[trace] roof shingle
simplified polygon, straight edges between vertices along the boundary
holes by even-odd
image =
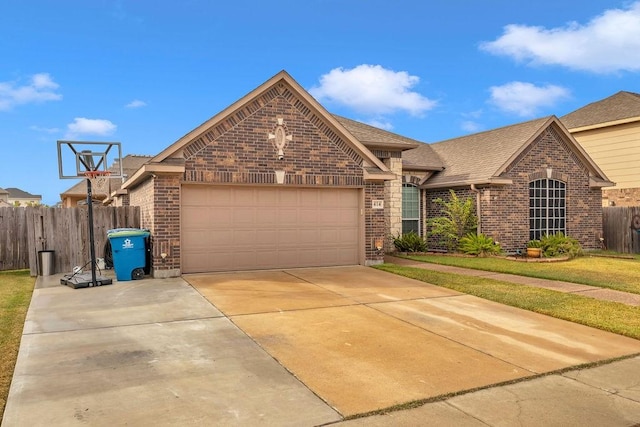
[[[406,159],[411,161],[422,156],[430,149],[434,151],[444,163],[444,170],[435,174],[427,183],[428,186],[441,186],[488,182],[491,178],[495,178],[502,167],[533,138],[546,122],[551,121],[552,117],[538,119],[488,131],[423,146],[403,153],[403,161]]]
[[[640,121],[640,94],[625,91],[621,91],[611,96],[596,102],[591,103],[560,118],[561,122],[569,129],[573,129],[581,127],[627,119],[636,118]]]

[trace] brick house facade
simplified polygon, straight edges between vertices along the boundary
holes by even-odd
[[[152,264],[155,278],[176,276],[184,272],[185,238],[183,234],[185,209],[182,200],[185,190],[199,186],[245,188],[342,189],[352,189],[361,200],[361,208],[355,213],[360,217],[357,263],[373,264],[382,262],[384,252],[376,247],[376,242],[385,238],[385,211],[377,204],[385,199],[385,181],[395,177],[388,168],[329,114],[283,71],[233,105],[181,139],[147,163],[123,185],[131,204],[141,206],[141,225],[152,230]],[[273,139],[279,131],[283,137],[283,147],[275,147]],[[277,171],[284,171],[284,177],[279,184]]]
[[[558,210],[562,211],[562,228],[566,234],[577,239],[585,249],[599,248],[602,229],[602,187],[612,185],[555,117],[551,117],[440,143],[432,144],[430,148],[440,155],[445,164],[445,170],[436,173],[422,185],[425,196],[426,216],[430,218],[441,216],[440,206],[434,203],[434,199],[450,200],[450,190],[454,190],[459,198],[473,200],[478,222],[478,231],[497,240],[508,253],[524,248],[531,237],[531,206],[530,183],[540,180],[551,180],[560,182],[565,186],[566,196]],[[416,153],[409,151],[404,156],[416,163]],[[433,238],[428,241],[432,248],[442,249]],[[487,159],[483,166],[483,156]]]
[[[554,116],[489,132],[429,145],[331,114],[283,71],[162,151],[132,174],[113,197],[113,203],[141,206],[141,226],[150,229],[152,237],[152,269],[154,277],[171,277],[186,273],[228,270],[381,263],[385,252],[394,251],[392,239],[403,231],[403,191],[413,191],[414,222],[425,236],[427,219],[438,214],[432,199],[448,196],[449,188],[475,199],[482,232],[498,240],[507,250],[524,247],[529,235],[529,183],[545,177],[566,183],[566,231],[588,248],[594,247],[601,226],[601,187],[611,184]]]

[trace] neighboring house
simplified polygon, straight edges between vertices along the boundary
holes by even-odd
[[[113,196],[117,194],[121,187],[123,179],[119,178],[110,178],[99,181],[92,185],[92,194],[94,203],[108,204],[112,204]],[[79,179],[79,181],[60,195],[61,199],[61,206],[66,208],[86,204],[87,198],[87,184],[86,179]],[[122,160],[123,173],[125,177],[129,176],[139,169],[145,163],[151,159],[151,156],[139,155],[126,155]],[[119,170],[119,165],[117,161],[108,169],[115,172]],[[126,202],[126,194],[121,197],[117,198],[118,203]]]
[[[7,188],[3,190],[0,188],[0,200],[3,200],[2,205],[6,207],[5,202],[10,206],[17,206],[22,207],[38,205],[42,204],[42,196],[32,194],[17,188]]]
[[[330,114],[284,70],[159,153],[129,177],[114,196],[113,204],[140,206],[142,227],[152,230],[152,266],[155,278],[200,272],[381,263],[385,252],[393,250],[390,238],[413,228],[423,234],[426,217],[434,214],[432,199],[453,188],[465,195],[477,195],[482,229],[510,248],[522,248],[531,236],[550,230],[540,224],[550,216],[562,222],[556,228],[578,237],[585,247],[594,247],[596,236],[601,230],[601,187],[610,183],[555,117],[431,145]],[[543,214],[536,204],[557,203],[558,215],[547,210]],[[558,195],[542,198],[544,186],[551,186]],[[532,235],[529,226],[536,225]]]
[[[0,207],[9,207],[14,206],[9,203],[8,198],[9,200],[9,192],[5,190],[2,188],[0,188]]]
[[[603,204],[614,206],[640,206],[640,132],[640,94],[622,91],[610,97],[590,104],[562,117],[561,120],[574,137],[615,184],[615,188],[605,189],[603,193]]]
[[[441,215],[439,206],[433,200],[437,198],[447,200],[452,188],[460,198],[473,197],[479,222],[478,231],[494,238],[507,252],[523,249],[529,240],[538,239],[543,235],[562,232],[577,239],[585,249],[598,248],[602,230],[601,189],[612,184],[604,174],[555,116],[535,120],[450,140],[422,146],[403,153],[404,174],[411,174],[416,194],[420,194],[423,208],[422,218],[432,218]],[[426,177],[413,166],[433,161],[434,152],[444,164],[444,169]],[[409,216],[414,220],[413,210]]]

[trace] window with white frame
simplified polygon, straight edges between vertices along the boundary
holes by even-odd
[[[402,191],[402,235],[413,231],[418,234],[420,234],[420,191],[416,186],[409,184],[403,184]]]
[[[539,179],[529,183],[529,220],[530,224],[529,231],[529,236],[530,240],[539,239],[545,234],[554,234],[558,232],[566,233],[566,185],[564,182],[552,179]]]

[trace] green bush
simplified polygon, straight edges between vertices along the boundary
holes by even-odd
[[[501,246],[490,237],[481,234],[469,233],[460,239],[460,243],[459,250],[464,253],[470,255],[475,255],[481,257],[500,254],[502,250]]]
[[[540,246],[545,257],[567,256],[571,258],[583,255],[583,251],[580,244],[576,239],[566,236],[561,231],[552,235],[546,234],[541,237],[540,242]]]
[[[401,252],[426,252],[427,249],[427,245],[425,240],[412,230],[411,232],[400,235],[394,238],[394,244],[397,250]]]
[[[443,216],[434,218],[428,221],[428,225],[431,229],[429,234],[440,240],[439,243],[443,245],[450,251],[454,251],[458,248],[461,238],[467,234],[475,231],[477,227],[477,218],[475,211],[474,203],[471,198],[461,199],[458,197],[454,190],[450,190],[450,199],[446,200],[439,198],[435,199],[434,203],[440,206]]]

